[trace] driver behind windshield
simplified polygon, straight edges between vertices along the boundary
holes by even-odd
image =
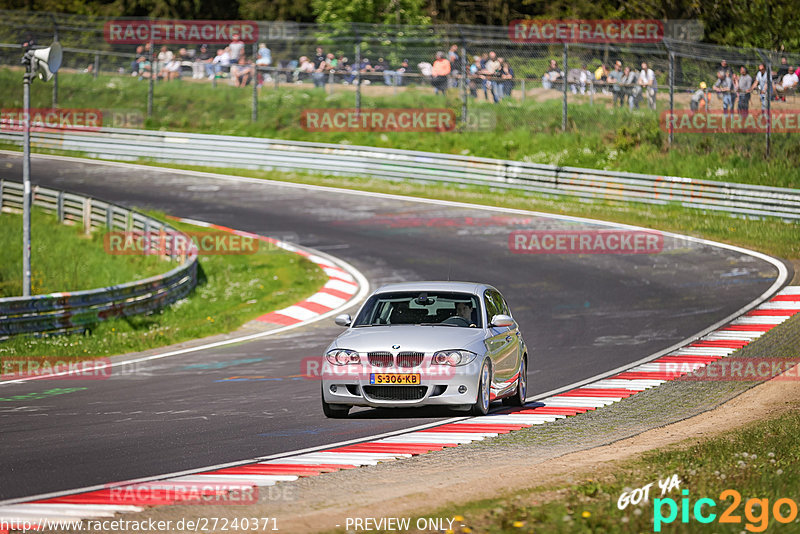
[[[476,327],[472,320],[472,305],[468,302],[456,302],[456,316],[464,319],[468,322],[470,327]]]

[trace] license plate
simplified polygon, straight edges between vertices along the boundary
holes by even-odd
[[[376,373],[372,373],[370,376],[370,384],[381,385],[419,385],[421,382],[421,374],[384,373],[380,374]]]

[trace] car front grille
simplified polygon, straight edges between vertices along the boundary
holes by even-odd
[[[423,398],[427,390],[427,386],[395,386],[369,385],[363,387],[365,395],[375,400],[390,400],[395,401],[418,400]]]
[[[397,356],[397,363],[398,367],[410,368],[419,366],[422,362],[424,356],[424,352],[400,352]]]
[[[387,352],[368,352],[368,360],[371,365],[377,367],[391,367],[393,364],[393,357],[391,353]]]

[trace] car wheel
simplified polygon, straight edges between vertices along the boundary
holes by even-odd
[[[350,410],[350,406],[344,405],[330,404],[325,401],[323,395],[321,401],[324,415],[329,418],[346,418],[348,415]]]
[[[480,377],[476,401],[471,410],[472,415],[480,416],[485,415],[488,413],[490,401],[491,381],[491,373],[490,366],[488,361],[484,361],[480,373]]]
[[[510,397],[503,399],[503,404],[514,406],[524,406],[527,393],[527,370],[526,359],[524,356],[520,365],[520,369],[516,392]]]

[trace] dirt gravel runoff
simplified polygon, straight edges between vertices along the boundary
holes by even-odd
[[[613,470],[620,461],[632,458],[648,450],[673,446],[689,446],[699,441],[800,407],[800,380],[774,379],[757,385],[752,382],[675,380],[596,411],[521,430],[484,441],[369,467],[350,469],[261,488],[257,504],[230,506],[167,506],[122,516],[125,520],[195,520],[205,518],[271,518],[268,531],[275,525],[279,531],[294,533],[319,532],[344,529],[347,518],[418,517],[441,508],[544,486],[571,484],[585,477],[596,478]],[[800,358],[800,316],[796,316],[734,354],[729,358]]]

